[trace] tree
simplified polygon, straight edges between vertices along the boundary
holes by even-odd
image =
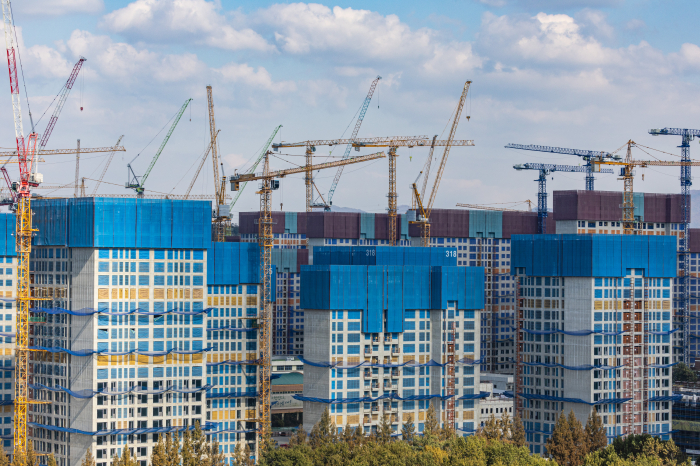
[[[7,455],[3,448],[0,448],[0,466],[9,466],[10,463]]]
[[[328,408],[326,408],[319,421],[313,428],[309,436],[309,443],[312,448],[316,448],[326,443],[334,441],[336,438],[337,429],[335,425],[331,420]]]
[[[206,460],[203,466],[224,466],[226,461],[226,457],[219,445],[218,441],[214,436],[214,439],[209,443],[207,447]]]
[[[585,457],[588,453],[588,443],[586,434],[580,421],[577,419],[572,410],[569,414],[568,419],[569,427],[571,431],[572,442],[571,449],[572,447],[571,466],[579,466],[582,464]]]
[[[512,431],[513,427],[511,419],[507,412],[504,412],[501,417],[498,423],[499,428],[501,433],[501,438],[507,440],[511,440],[512,436]]]
[[[489,440],[498,440],[502,438],[502,434],[500,426],[499,421],[497,421],[494,414],[491,414],[490,416],[481,428],[480,427],[479,434],[480,436]]]
[[[163,436],[160,435],[157,443],[153,448],[151,455],[151,466],[167,466],[167,452],[166,447]]]
[[[632,434],[624,438],[618,437],[606,448],[593,452],[586,457],[585,466],[690,466],[690,460],[675,444],[672,440],[664,441],[646,434],[636,435]]]
[[[91,451],[91,448],[89,447],[83,460],[81,464],[81,466],[95,466],[95,459]]]
[[[245,442],[243,447],[241,447],[241,443],[237,443],[235,448],[234,453],[231,457],[233,466],[254,466],[255,462],[251,458],[251,453],[249,448],[247,442]]]
[[[385,412],[382,416],[381,421],[378,427],[377,432],[377,440],[382,444],[386,444],[391,440],[392,430],[390,418]]]
[[[165,440],[166,466],[180,466],[180,444],[179,440],[176,435],[168,433]]]
[[[585,432],[587,447],[587,453],[593,452],[606,447],[608,442],[605,429],[603,425],[601,417],[598,415],[597,410],[593,408],[585,427]]]
[[[423,433],[425,438],[428,439],[433,436],[437,435],[439,430],[439,423],[436,416],[434,407],[431,402],[427,411],[425,424]]]
[[[696,372],[689,367],[684,363],[680,361],[673,369],[672,374],[673,382],[695,382],[698,380],[698,376]]]
[[[48,457],[48,461],[47,462],[48,466],[57,466],[57,463],[55,457],[53,453],[50,453]]]
[[[551,436],[546,443],[547,453],[561,466],[571,466],[575,463],[571,463],[572,451],[572,436],[568,421],[563,411],[558,418]]]
[[[289,442],[289,446],[292,447],[298,445],[305,445],[307,438],[307,434],[303,427],[299,426],[294,434],[290,438]]]
[[[113,459],[112,466],[139,466],[139,462],[131,456],[131,451],[128,445],[124,445],[121,456],[116,455]]]
[[[408,418],[404,423],[401,430],[401,435],[403,440],[407,442],[412,442],[414,438],[415,434],[415,426],[413,422],[413,414],[409,413]]]
[[[526,445],[526,441],[525,430],[521,419],[517,414],[513,419],[512,423],[511,440],[513,444],[519,447],[522,447]]]

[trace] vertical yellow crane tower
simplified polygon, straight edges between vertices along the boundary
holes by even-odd
[[[207,86],[208,111],[209,119],[211,148],[213,167],[215,194],[215,201],[213,218],[214,240],[217,242],[223,242],[230,223],[229,213],[223,210],[228,210],[228,206],[225,203],[225,188],[226,178],[225,176],[220,179],[219,172],[219,161],[217,134],[215,122],[212,86]]]
[[[306,173],[309,169],[316,170],[342,166],[386,157],[383,152],[364,156],[352,157],[337,161],[271,172],[269,166],[269,157],[270,151],[266,151],[263,161],[263,175],[247,174],[233,175],[230,179],[231,191],[238,191],[241,183],[257,180],[261,180],[260,190],[256,193],[260,195],[260,211],[258,239],[260,247],[260,267],[263,287],[262,294],[262,307],[258,316],[259,338],[259,358],[258,363],[260,367],[259,375],[260,387],[258,401],[258,430],[260,441],[259,446],[268,439],[271,433],[270,395],[272,318],[272,273],[271,254],[273,242],[271,207],[271,201],[272,191],[278,189],[280,182],[274,178],[281,178],[287,175],[298,173]]]

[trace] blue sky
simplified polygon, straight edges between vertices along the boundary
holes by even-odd
[[[49,143],[49,148],[72,147],[79,138],[83,147],[111,145],[123,134],[128,153],[115,157],[100,193],[123,193],[127,163],[140,153],[134,164],[137,173],[144,171],[164,135],[164,127],[187,98],[194,98],[146,185],[155,192],[183,193],[207,141],[205,85],[213,85],[220,145],[227,173],[246,167],[277,124],[284,125],[277,141],[341,137],[351,124],[373,78],[382,75],[359,136],[444,134],[465,80],[473,80],[466,112],[471,118],[460,122],[457,138],[475,139],[476,147],[452,149],[435,206],[447,208],[457,203],[494,203],[536,199],[536,173],[512,170],[515,163],[544,162],[579,165],[576,158],[504,149],[510,142],[613,151],[629,140],[677,155],[677,137],[649,137],[647,130],[658,127],[699,127],[700,41],[694,22],[700,12],[697,2],[636,0],[454,0],[439,2],[404,1],[320,3],[184,0],[33,0],[14,4],[29,100],[35,121],[46,111],[80,54],[88,59]],[[387,164],[383,161],[346,168],[333,203],[381,213],[386,208]],[[398,174],[399,204],[410,204],[409,184],[419,173],[427,155],[426,148],[399,151]],[[678,192],[678,169],[639,170],[634,189],[649,192]],[[285,179],[273,202],[287,210],[303,210],[303,179],[294,177]],[[74,178],[74,158],[67,156],[50,159],[41,169],[48,184],[68,183]],[[549,182],[549,190],[584,189],[583,175],[557,172]],[[81,162],[81,177],[98,178],[106,156],[85,157]],[[192,192],[210,194],[212,168],[209,162]],[[8,91],[0,96],[0,124],[12,128]],[[597,189],[620,190],[622,185],[614,176],[600,175]],[[255,211],[258,203],[253,189],[244,193],[237,207]],[[329,188],[335,170],[319,171],[316,182],[323,193]],[[277,169],[301,162],[300,156],[272,161]],[[13,147],[13,134],[5,130],[0,146]],[[52,109],[36,125],[42,132]],[[30,130],[24,94],[25,131]],[[649,152],[661,158],[676,159],[672,154]],[[319,162],[329,150],[319,147]],[[650,158],[638,150],[637,159]],[[700,151],[695,143],[690,154]]]

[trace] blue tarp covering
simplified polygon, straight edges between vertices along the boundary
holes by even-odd
[[[239,392],[231,392],[215,393],[207,392],[206,396],[208,399],[223,398],[242,398],[244,397],[255,398],[259,396],[259,392],[243,392],[237,391]]]
[[[676,277],[676,238],[672,236],[630,235],[513,235],[511,239],[511,274],[522,272],[530,276],[597,277],[624,277],[629,268],[644,269],[646,277]]]
[[[578,398],[570,398],[551,396],[547,395],[525,394],[520,394],[517,396],[530,400],[535,400],[558,401],[565,402],[586,404],[591,406],[601,404],[621,404],[626,402],[632,400],[632,398],[624,398],[604,399],[594,402],[588,402]]]
[[[52,387],[36,383],[38,384],[29,384],[29,388],[37,390],[48,390],[54,392],[64,392],[75,398],[85,399],[100,395],[109,396],[116,396],[128,394],[143,395],[157,395],[170,392],[177,393],[194,393],[210,389],[213,385],[206,385],[200,388],[190,389],[178,389],[173,387],[157,390],[143,390],[138,387],[134,387],[130,389],[121,391],[99,390],[93,390],[87,389],[74,391],[63,387],[59,385]]]
[[[306,397],[302,395],[296,394],[291,396],[300,401],[305,401],[329,404],[342,404],[349,403],[372,402],[382,400],[413,401],[418,400],[425,400],[437,398],[444,400],[454,397],[454,395],[448,395],[444,396],[440,395],[417,395],[404,397],[394,394],[387,394],[372,398],[373,397],[351,398],[327,399],[312,397]]]
[[[221,327],[207,328],[206,331],[225,331],[244,332],[251,332],[257,330],[256,328],[239,328],[228,326],[226,327]]]
[[[258,365],[260,364],[260,360],[245,360],[241,361],[225,360],[226,361],[207,363],[206,365],[210,367],[212,366],[227,365]]]
[[[481,392],[477,394],[466,394],[458,398],[458,400],[459,400],[482,399],[487,398],[490,396],[490,392]]]
[[[526,362],[522,362],[519,364],[523,364],[528,366],[553,367],[558,367],[563,368],[568,370],[579,371],[602,370],[611,370],[620,368],[626,365],[614,366],[602,365],[598,366],[592,365],[567,366],[562,364],[554,363]],[[511,358],[509,362],[515,363],[515,360]]]
[[[186,315],[196,315],[208,312],[214,308],[210,308],[194,311],[183,311],[176,309],[172,309],[164,311],[152,311],[142,310],[138,308],[126,311],[112,311],[108,309],[98,310],[91,308],[84,308],[77,311],[73,311],[61,308],[39,308],[31,308],[30,311],[40,313],[45,313],[54,315],[59,314],[65,314],[77,316],[87,316],[95,314],[114,315],[127,315],[131,314],[144,315],[153,315],[155,316],[167,314]]]
[[[414,247],[370,246],[315,246],[313,250],[313,265],[361,265],[394,266],[457,266],[457,249],[453,247],[442,248]]]
[[[371,266],[325,265],[301,265],[300,308],[305,309],[334,310],[361,310],[364,333],[403,332],[404,310],[446,309],[448,302],[455,301],[458,310],[469,310],[482,309],[484,305],[484,269],[480,267]],[[385,310],[387,330],[381,329]]]
[[[237,243],[226,242],[222,243],[210,243],[207,252],[207,275],[206,279],[207,285],[223,285],[256,284],[261,283],[259,245],[255,243]],[[272,302],[276,301],[276,287],[274,281],[275,274],[277,270],[276,264],[273,264]],[[297,250],[290,250],[295,254]]]
[[[177,249],[206,249],[211,242],[211,203],[206,201],[94,198],[78,198],[74,199],[46,200],[42,199],[32,201],[32,209],[34,213],[34,227],[38,229],[38,233],[34,240],[36,246],[95,247]]]
[[[651,402],[661,402],[670,401],[674,402],[677,401],[681,401],[683,397],[683,395],[679,394],[675,394],[671,396],[657,396],[649,398],[650,403]]]

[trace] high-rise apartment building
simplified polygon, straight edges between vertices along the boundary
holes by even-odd
[[[672,307],[672,281],[676,274],[676,239],[667,236],[543,235],[522,235],[512,237],[513,267],[519,290],[516,340],[515,407],[523,420],[531,452],[545,454],[545,445],[558,417],[572,410],[581,423],[585,423],[592,409],[596,409],[601,416],[609,438],[646,433],[669,439],[671,428]]]
[[[310,430],[327,408],[338,428],[359,426],[365,433],[374,432],[384,416],[388,416],[394,430],[398,431],[410,419],[421,432],[431,403],[441,424],[451,422],[464,434],[473,433],[478,422],[479,378],[479,313],[483,308],[483,269],[448,266],[396,265],[315,265],[302,267],[302,304],[308,324],[313,330],[304,348],[304,394],[295,398],[304,401],[304,428]],[[394,254],[388,253],[385,258],[400,264],[400,260],[387,257],[404,252],[394,247]],[[361,253],[372,248],[352,248]]]

